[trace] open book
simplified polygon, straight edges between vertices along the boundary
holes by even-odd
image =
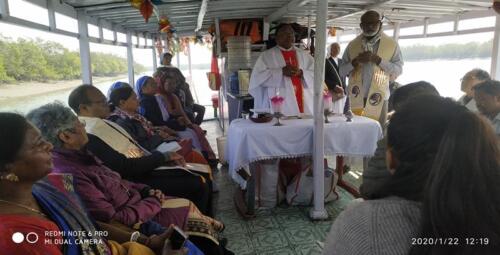
[[[164,142],[157,147],[156,150],[164,154],[168,152],[175,152],[181,149],[182,148],[177,142],[173,141],[174,142]]]
[[[182,169],[191,172],[191,171],[201,173],[211,174],[211,170],[210,166],[205,164],[191,163],[187,163],[185,167],[177,166],[161,166],[155,169],[155,171],[163,170],[178,169]]]

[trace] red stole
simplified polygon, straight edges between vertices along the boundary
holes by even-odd
[[[304,111],[303,93],[302,78],[301,76],[292,76],[291,79],[293,85],[296,98],[296,102],[297,102],[300,113],[303,113]],[[295,67],[299,67],[296,52],[295,50],[287,51],[280,50],[284,59],[286,64]]]

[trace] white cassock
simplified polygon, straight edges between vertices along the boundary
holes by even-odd
[[[279,90],[279,95],[284,97],[285,101],[282,107],[282,113],[287,116],[298,116],[300,112],[298,106],[295,95],[294,89],[291,78],[283,75],[282,68],[286,66],[284,58],[279,47],[277,46],[262,53],[259,57],[252,71],[249,86],[249,93],[254,97],[254,109],[271,109],[271,99]],[[303,77],[302,81],[303,89],[304,114],[313,115],[313,99],[314,77],[314,60],[311,55],[307,52],[298,48],[292,47],[296,52],[298,66],[303,72]]]

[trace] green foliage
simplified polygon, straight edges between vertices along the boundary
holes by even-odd
[[[14,80],[8,76],[4,66],[3,59],[0,58],[0,83],[10,82]]]
[[[80,70],[80,57],[78,52],[70,51],[60,44],[55,42],[40,40],[33,40],[19,39],[15,41],[0,35],[0,83],[4,83],[18,81],[38,81],[78,79],[81,75]],[[111,54],[101,53],[91,53],[91,62],[93,75],[98,76],[113,76],[127,72],[127,64],[126,59]],[[143,72],[147,69],[144,66],[134,63],[135,72]]]
[[[403,55],[405,61],[419,60],[438,59],[453,59],[476,58],[485,58],[490,57],[492,53],[491,53],[493,42],[492,40],[488,41],[489,42],[479,43],[473,42],[465,44],[446,44],[438,46],[419,45],[415,45],[407,47],[402,47],[402,51]]]

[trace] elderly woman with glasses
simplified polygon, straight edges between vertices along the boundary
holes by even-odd
[[[152,189],[146,185],[123,180],[120,175],[104,166],[102,162],[84,148],[88,140],[84,126],[73,113],[70,109],[57,103],[51,103],[43,106],[30,112],[26,117],[40,130],[43,137],[55,146],[52,152],[54,167],[54,172],[72,174],[75,180],[75,190],[79,193],[91,216],[102,222],[117,222],[130,227],[142,222],[151,221],[157,222],[166,228],[172,224],[180,226],[184,231],[190,235],[190,239],[206,254],[219,254],[223,252],[217,238],[217,233],[223,230],[224,224],[202,214],[194,204],[188,200],[166,196],[161,191]]]
[[[2,254],[6,254],[101,255],[124,254],[117,251],[126,251],[128,255],[154,255],[152,249],[159,254],[177,255],[181,253],[167,249],[162,250],[164,241],[171,233],[172,229],[156,236],[147,237],[135,235],[134,241],[123,245],[116,243],[131,241],[132,231],[120,229],[104,223],[99,227],[106,232],[98,232],[93,219],[89,217],[77,194],[73,191],[73,179],[71,175],[51,173],[53,166],[51,152],[53,148],[52,144],[43,138],[40,131],[19,114],[0,112],[0,236],[5,237],[0,239],[0,249]],[[86,233],[103,233],[90,236]],[[22,233],[26,235],[24,242]],[[70,131],[73,127],[66,127]],[[66,233],[80,233],[70,235]]]

